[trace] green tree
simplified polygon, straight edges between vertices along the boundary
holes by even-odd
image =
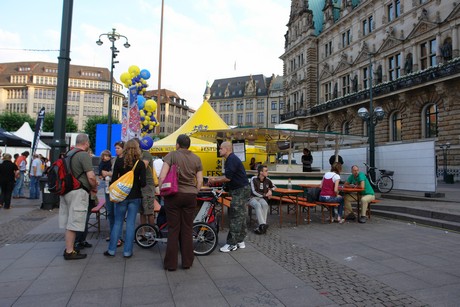
[[[0,126],[7,131],[16,131],[25,123],[23,122],[28,122],[32,128],[33,129],[35,128],[35,124],[36,120],[31,117],[30,115],[23,113],[6,112],[2,114],[0,114]]]
[[[96,125],[99,124],[107,124],[108,122],[108,116],[104,115],[106,116],[92,116],[88,117],[84,127],[84,131],[89,137],[92,151],[95,152],[96,136]],[[116,124],[120,123],[117,119],[112,117],[112,124]]]
[[[43,131],[48,131],[46,132],[54,131],[55,114],[53,113],[45,113],[45,115],[43,127]],[[77,132],[78,132],[78,126],[75,122],[75,120],[71,117],[66,117],[66,132],[70,133]]]

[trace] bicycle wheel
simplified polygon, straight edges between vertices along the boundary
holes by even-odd
[[[218,236],[215,230],[209,225],[205,223],[195,223],[193,226],[193,236],[194,254],[198,256],[204,255],[208,255],[213,252],[217,245],[218,241]]]
[[[377,186],[378,190],[382,193],[388,193],[392,190],[393,186],[393,179],[390,177],[386,175],[380,177],[377,183]]]
[[[141,224],[136,228],[135,233],[135,241],[138,246],[145,249],[153,247],[157,242],[158,241],[154,240],[160,237],[159,229],[158,231],[157,227],[149,224]]]

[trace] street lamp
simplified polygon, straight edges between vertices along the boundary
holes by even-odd
[[[373,108],[373,82],[372,59],[372,55],[373,54],[369,53],[369,112],[364,106],[358,110],[358,116],[363,120],[367,122],[368,126],[369,148],[369,164],[371,168],[375,167],[375,127],[379,121],[383,119],[385,115],[384,110],[380,107]],[[375,174],[373,169],[371,169],[371,174],[373,181],[375,178]]]
[[[100,46],[103,44],[101,37],[106,36],[112,44],[111,48],[111,65],[109,95],[108,115],[107,138],[107,149],[110,150],[111,148],[112,123],[112,115],[113,93],[113,71],[116,63],[120,63],[114,60],[119,52],[119,51],[115,46],[115,41],[120,40],[118,39],[124,38],[126,42],[122,45],[126,48],[130,48],[130,44],[128,43],[128,39],[127,37],[116,32],[116,28],[112,28],[112,32],[101,34],[96,42],[97,45]]]
[[[445,143],[438,146],[442,149],[443,155],[443,178],[445,183],[451,183],[447,178],[447,152],[450,147],[450,143]]]

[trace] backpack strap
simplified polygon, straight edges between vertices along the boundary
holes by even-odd
[[[78,148],[74,148],[77,149],[72,152],[72,150],[69,151],[65,154],[65,158],[69,158],[69,170],[72,175],[73,175],[73,172],[71,167],[71,163],[72,159],[77,153],[82,152],[83,152],[83,150]],[[88,192],[89,192],[85,186],[83,185],[79,179],[85,172],[83,171],[82,173],[75,177],[80,183],[81,184],[81,188]]]

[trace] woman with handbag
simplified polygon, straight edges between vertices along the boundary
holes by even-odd
[[[111,185],[128,172],[133,171],[132,187],[125,198],[119,202],[115,203],[115,220],[113,228],[110,235],[110,242],[108,248],[104,253],[105,256],[114,257],[116,250],[120,232],[123,227],[124,218],[126,214],[126,226],[125,241],[123,255],[126,258],[130,258],[133,254],[133,244],[134,238],[136,217],[142,200],[141,188],[146,185],[146,172],[145,165],[141,160],[141,152],[137,140],[130,140],[124,145],[123,156],[118,158],[115,162],[111,181]]]
[[[192,265],[194,260],[192,231],[195,208],[197,203],[196,197],[203,183],[203,168],[200,158],[189,150],[191,142],[189,136],[182,134],[178,136],[176,143],[176,151],[171,152],[165,156],[159,179],[160,193],[164,193],[163,182],[166,187],[169,183],[165,181],[169,171],[177,168],[178,180],[171,185],[177,184],[178,188],[177,192],[173,193],[170,190],[164,198],[166,215],[168,223],[168,238],[166,252],[164,262],[164,269],[171,271],[176,271],[178,263],[178,252],[180,246],[182,269],[189,269]]]
[[[0,191],[1,189],[0,196],[0,208],[4,206],[5,209],[10,209],[11,200],[12,194],[15,184],[15,180],[19,178],[19,169],[17,165],[11,161],[12,157],[8,152],[3,155],[3,161],[0,165]]]

